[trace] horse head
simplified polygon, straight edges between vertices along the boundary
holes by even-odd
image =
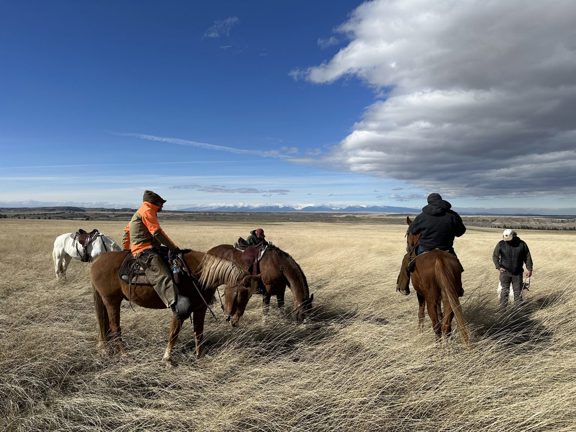
[[[407,216],[406,221],[406,222],[408,226],[406,233],[407,245],[407,252],[413,251],[418,246],[421,234],[415,234],[411,233],[410,228],[412,221],[409,216]]]
[[[312,302],[313,304],[314,294],[311,294],[308,298],[304,299],[301,304],[297,307],[295,312],[296,314],[296,318],[297,322],[301,323],[304,322],[311,312],[313,307]]]
[[[226,285],[224,293],[224,311],[227,315],[232,326],[237,326],[241,317],[244,313],[251,295],[258,289],[258,284],[261,279],[259,275],[248,275],[243,278],[235,285]]]

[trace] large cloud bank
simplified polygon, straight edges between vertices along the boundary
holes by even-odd
[[[514,0],[378,0],[362,4],[338,30],[349,37],[350,42],[328,61],[304,72],[307,79],[316,83],[329,83],[346,76],[357,76],[375,88],[379,99],[364,114],[351,133],[334,150],[331,160],[352,170],[405,180],[428,189],[434,188],[455,195],[492,196],[514,196],[548,194],[570,196],[576,193],[576,3],[572,0],[534,1]]]

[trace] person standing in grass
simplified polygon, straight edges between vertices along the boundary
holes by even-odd
[[[503,232],[503,239],[498,242],[493,252],[492,258],[496,269],[499,271],[499,278],[501,286],[499,305],[501,309],[506,308],[508,304],[510,285],[512,285],[514,296],[514,303],[517,304],[523,301],[522,295],[524,264],[526,267],[526,276],[531,277],[533,270],[533,263],[529,248],[525,241],[520,239],[515,231],[511,229],[505,229]]]

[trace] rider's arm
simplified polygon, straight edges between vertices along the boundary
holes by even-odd
[[[176,245],[167,235],[160,227],[154,234],[153,232],[153,237],[162,244],[166,246],[171,250],[169,251],[175,251],[179,249]]]
[[[130,250],[130,230],[129,223],[124,229],[124,233],[122,241],[123,249],[124,250]]]
[[[499,270],[500,268],[500,242],[498,242],[493,252],[492,259],[496,269]]]
[[[526,255],[524,261],[526,265],[527,270],[531,273],[533,270],[533,263],[530,251],[527,244],[525,242],[524,244]]]

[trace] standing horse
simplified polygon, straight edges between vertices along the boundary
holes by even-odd
[[[308,282],[304,273],[296,261],[287,253],[275,246],[268,244],[258,264],[259,268],[259,275],[266,290],[263,299],[263,313],[265,317],[268,315],[271,296],[275,294],[279,308],[283,308],[286,285],[290,288],[292,293],[294,306],[293,311],[298,322],[303,322],[312,309],[313,294],[309,294]],[[231,318],[232,325],[236,325],[244,312],[250,297],[243,289],[227,287],[225,294],[225,309]],[[214,247],[207,251],[208,254],[230,260],[248,271],[251,263],[247,263],[243,258],[245,253],[231,245],[223,244]]]
[[[55,240],[52,255],[57,279],[65,278],[67,268],[72,258],[86,262],[91,261],[103,253],[113,251],[119,251],[123,249],[112,239],[95,230],[89,233],[81,230],[79,232],[73,233],[66,233],[58,236]]]
[[[132,303],[146,308],[165,309],[166,307],[151,285],[130,285],[122,280],[119,275],[120,268],[128,252],[124,251],[104,254],[94,261],[90,271],[99,330],[99,342],[100,346],[124,353],[125,347],[121,337],[120,316],[120,303],[125,299]],[[190,272],[192,277],[184,272],[181,276],[178,291],[191,299],[192,307],[196,357],[201,357],[203,353],[203,335],[205,314],[218,286],[222,284],[233,286],[239,284],[246,288],[257,289],[258,278],[250,275],[232,262],[196,251],[188,251],[183,254],[184,261]],[[163,358],[167,362],[171,362],[172,350],[184,321],[172,314],[168,343]]]
[[[464,319],[458,294],[462,292],[462,284],[461,279],[462,267],[456,256],[446,251],[437,249],[422,253],[414,258],[414,268],[412,274],[412,282],[417,295],[419,306],[418,318],[420,328],[423,329],[426,306],[437,340],[443,336],[447,338],[451,335],[451,324],[454,317],[458,325],[459,334],[466,345],[469,345],[469,333]],[[408,228],[406,236],[408,252],[415,251],[418,245],[420,235],[413,235]],[[407,216],[407,224],[411,225],[411,220]]]

